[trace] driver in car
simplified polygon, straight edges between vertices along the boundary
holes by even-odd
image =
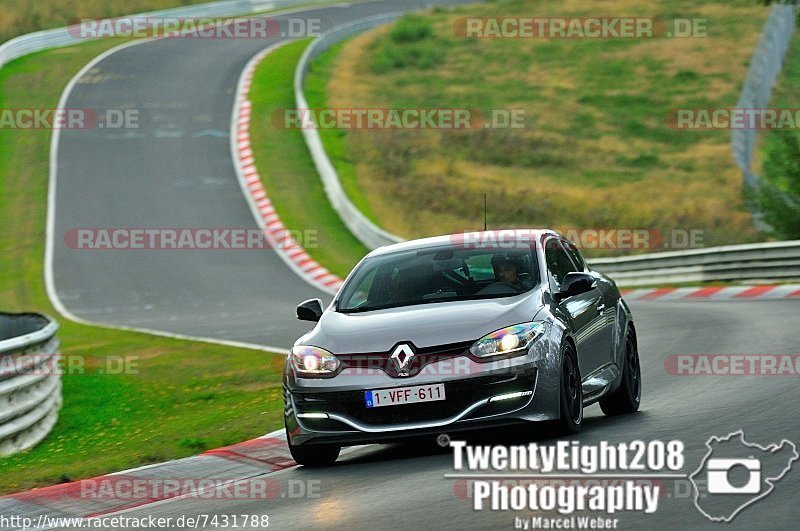
[[[504,253],[499,253],[494,255],[491,261],[495,276],[495,283],[501,283],[509,285],[513,287],[520,292],[525,291],[531,287],[527,278],[521,278],[520,272],[522,268],[519,260]]]

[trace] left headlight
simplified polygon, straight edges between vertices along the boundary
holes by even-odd
[[[293,366],[298,373],[305,376],[329,375],[336,371],[340,365],[340,361],[331,353],[321,348],[310,346],[294,346],[291,351],[291,358]]]
[[[534,322],[515,325],[498,330],[485,336],[472,345],[470,352],[474,355],[481,358],[490,358],[494,356],[520,354],[524,353],[533,341],[543,334],[545,326],[543,322]]]

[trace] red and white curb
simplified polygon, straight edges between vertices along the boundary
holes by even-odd
[[[0,497],[0,515],[30,518],[37,523],[43,514],[51,518],[66,517],[92,518],[181,498],[220,498],[233,497],[231,493],[245,491],[247,495],[256,494],[265,500],[279,498],[285,489],[278,480],[264,479],[264,475],[296,465],[289,452],[283,429],[259,438],[206,452],[200,455],[88,479],[46,487]],[[240,486],[237,492],[235,485],[258,477],[258,488],[248,492]]]
[[[249,129],[252,111],[252,105],[248,98],[255,69],[260,61],[272,51],[284,43],[280,43],[264,50],[250,60],[242,73],[237,86],[231,129],[231,149],[238,178],[256,219],[270,244],[289,267],[310,284],[328,293],[335,294],[342,284],[342,280],[313,259],[300,245],[285,226],[279,217],[262,184],[261,179],[255,164],[254,155],[251,147]]]
[[[800,285],[792,285],[727,286],[692,287],[680,288],[653,288],[628,290],[622,289],[621,294],[627,300],[654,301],[692,301],[737,300],[759,300],[800,299]]]

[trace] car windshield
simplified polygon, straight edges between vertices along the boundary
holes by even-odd
[[[337,311],[345,313],[361,312],[403,306],[440,302],[503,297],[513,296],[531,290],[539,281],[538,269],[532,252],[529,248],[508,250],[464,249],[453,247],[439,247],[427,249],[404,251],[369,258],[363,261],[343,288],[337,304]]]

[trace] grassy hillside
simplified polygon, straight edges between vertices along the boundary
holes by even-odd
[[[737,99],[750,57],[769,9],[750,0],[704,2],[609,0],[591,3],[500,0],[450,12],[439,10],[350,39],[327,69],[322,64],[308,81],[326,87],[324,105],[335,108],[469,108],[488,116],[493,109],[521,109],[526,117],[524,129],[432,130],[353,130],[322,133],[350,195],[378,223],[396,234],[411,237],[458,231],[482,225],[483,193],[489,196],[490,226],[550,226],[558,228],[622,228],[702,230],[705,245],[754,241],[764,237],[755,232],[742,199],[741,175],[731,159],[729,131],[689,131],[670,128],[667,117],[677,108],[733,107]],[[510,38],[464,38],[455,29],[459,19],[505,16],[584,17],[600,15],[654,17],[659,20],[693,18],[704,19],[708,36],[689,38]]]

